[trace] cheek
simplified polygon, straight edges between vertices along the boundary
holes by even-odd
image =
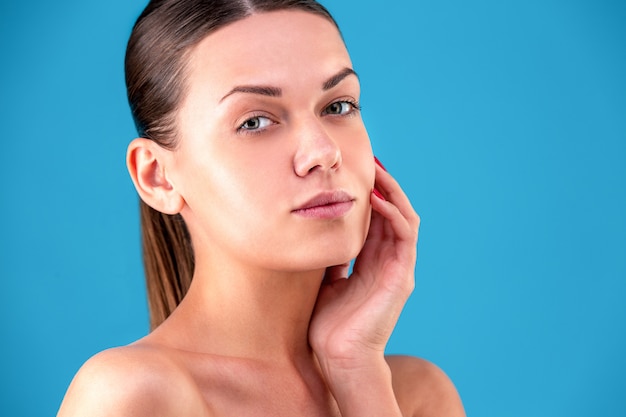
[[[364,125],[362,124],[350,132],[342,153],[343,160],[355,174],[358,178],[359,182],[363,184],[370,192],[373,187],[375,178],[375,163],[370,140]]]

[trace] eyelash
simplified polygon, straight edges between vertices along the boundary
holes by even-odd
[[[351,108],[347,113],[343,114],[334,114],[326,113],[326,114],[334,116],[349,116],[357,112],[361,111],[361,107],[357,101],[346,99],[341,99],[343,100],[338,100],[331,103],[327,106],[325,107],[324,111],[325,113],[327,109],[336,104],[348,104]]]
[[[353,100],[345,99],[341,99],[343,100],[338,100],[331,103],[324,108],[322,114],[334,117],[348,117],[353,115],[353,114],[362,110],[362,108],[357,101]],[[255,119],[266,119],[270,120],[271,124],[276,124],[271,118],[266,116],[262,114],[258,114],[248,118],[242,123],[241,123],[237,129],[237,134],[243,134],[250,135],[259,134],[265,131],[268,127],[264,127],[252,129],[248,129],[244,128],[245,124]],[[338,104],[348,104],[351,108],[345,113],[339,114],[331,113],[327,113],[327,110],[332,106]]]

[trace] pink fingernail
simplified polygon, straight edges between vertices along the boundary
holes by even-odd
[[[375,188],[374,188],[372,192],[379,198],[384,201],[386,201],[386,199],[384,197],[380,192],[380,191]]]
[[[374,159],[377,165],[379,165],[384,171],[388,171],[387,170],[384,166],[376,156],[374,156]]]

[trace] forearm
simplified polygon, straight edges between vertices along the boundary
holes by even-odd
[[[385,360],[381,358],[367,363],[346,366],[320,361],[322,369],[330,389],[344,417],[403,417],[401,412],[392,387],[391,371]]]

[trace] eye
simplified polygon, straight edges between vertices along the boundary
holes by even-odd
[[[260,116],[256,116],[251,118],[250,118],[243,122],[238,129],[238,131],[256,131],[264,129],[273,124],[272,120],[266,117]]]
[[[359,110],[360,110],[360,106],[355,102],[347,101],[348,100],[344,100],[340,101],[333,102],[324,109],[323,114],[334,115],[347,115]]]

